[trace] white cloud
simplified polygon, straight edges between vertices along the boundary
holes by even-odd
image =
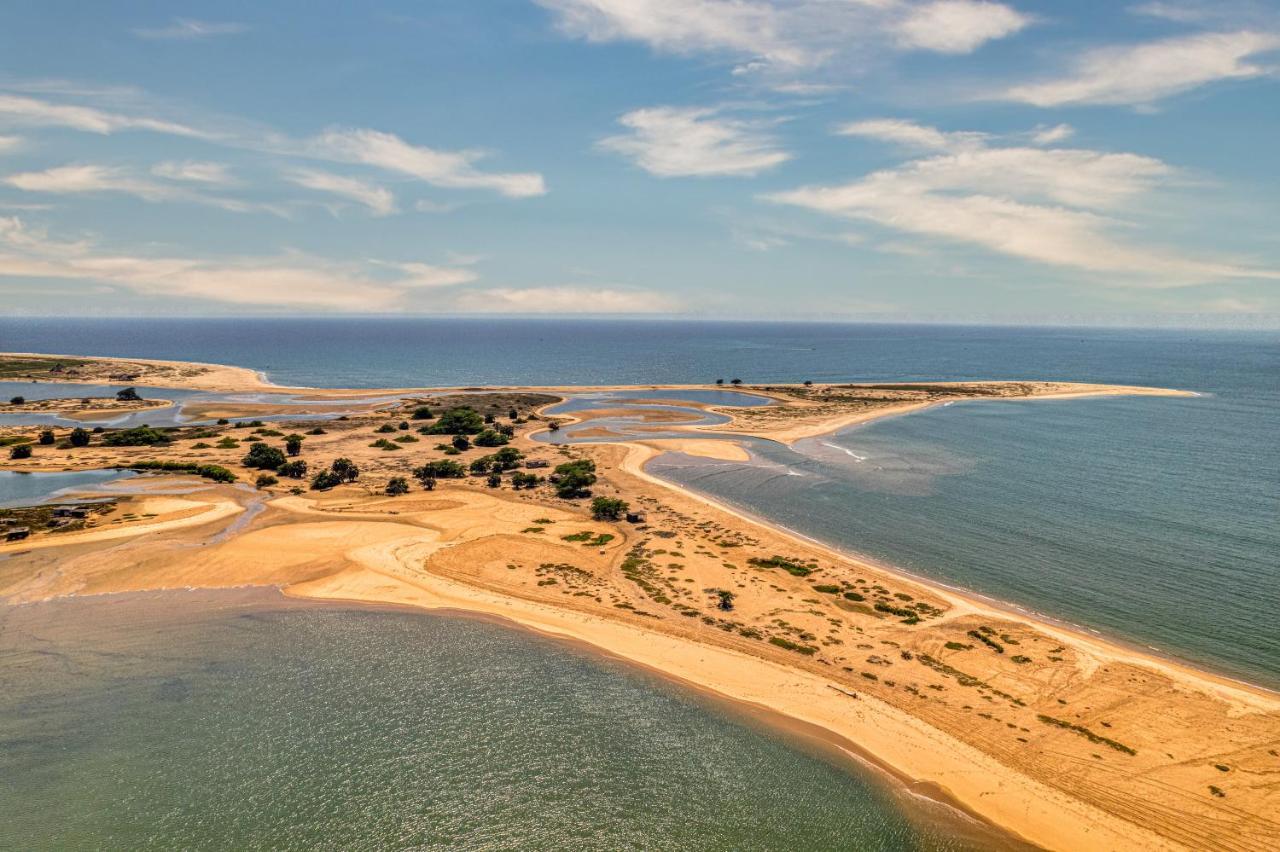
[[[229,22],[210,22],[180,18],[175,18],[169,25],[157,28],[141,28],[133,30],[134,34],[142,38],[161,40],[196,40],[241,33],[247,30],[246,25]]]
[[[365,206],[376,215],[383,216],[396,212],[395,196],[387,189],[350,177],[312,169],[298,169],[285,174],[286,179],[300,186],[317,191],[331,193],[357,202]]]
[[[310,153],[321,158],[365,164],[408,175],[438,187],[472,189],[489,189],[516,198],[544,195],[547,191],[542,176],[536,173],[495,173],[480,171],[473,164],[484,155],[476,151],[444,151],[411,144],[392,134],[366,129],[334,129],[312,139],[305,149]]]
[[[515,199],[546,194],[546,186],[542,174],[486,172],[475,165],[487,154],[474,150],[448,151],[413,145],[393,134],[365,128],[333,129],[311,139],[298,140],[268,129],[239,127],[236,122],[223,119],[216,129],[205,129],[150,116],[139,116],[74,104],[57,103],[23,95],[0,94],[0,124],[63,127],[98,134],[109,134],[125,130],[144,130],[200,139],[232,148],[293,158],[363,164],[446,188],[491,190]],[[179,179],[194,180],[194,176]]]
[[[186,160],[188,161],[168,161],[157,164],[151,170],[152,174],[169,180],[182,181],[200,184],[228,186],[237,183],[226,164],[211,162]]]
[[[870,174],[850,183],[832,186],[811,186],[769,195],[765,199],[845,219],[867,221],[901,232],[967,245],[1034,262],[1093,272],[1116,273],[1130,283],[1152,286],[1174,286],[1233,278],[1280,279],[1280,272],[1184,256],[1174,251],[1133,245],[1112,235],[1132,226],[1112,216],[1175,173],[1168,165],[1149,157],[1074,149],[1007,148],[974,149],[931,156]]]
[[[921,150],[948,150],[977,147],[981,147],[988,138],[987,134],[972,132],[946,132],[910,121],[897,119],[871,119],[841,125],[834,130],[837,135],[861,137],[898,144],[904,147]]]
[[[149,200],[159,200],[173,196],[175,189],[132,177],[125,169],[91,164],[79,164],[52,168],[42,171],[11,174],[3,179],[5,183],[25,191],[64,194],[115,192],[127,193]]]
[[[903,46],[951,54],[965,54],[973,52],[987,42],[1017,33],[1031,23],[1030,18],[1014,9],[999,3],[982,0],[937,0],[911,8],[911,12],[897,26],[898,39]]]
[[[25,126],[47,126],[62,127],[98,134],[109,134],[124,130],[142,130],[195,138],[210,138],[210,134],[182,124],[152,117],[132,116],[79,105],[53,103],[46,100],[19,95],[0,94],[0,121]]]
[[[0,154],[7,153],[16,150],[21,146],[23,141],[20,137],[8,135],[0,135]]]
[[[1030,18],[1003,4],[978,0],[945,0],[915,5],[894,0],[675,0],[535,0],[552,13],[561,32],[593,42],[628,41],[641,42],[656,51],[679,54],[707,54],[741,61],[740,72],[793,72],[838,65],[843,73],[855,70],[867,57],[888,49],[920,49],[951,53],[969,53],[988,41],[1016,33],[1030,22]]]
[[[1085,52],[1076,62],[1071,72],[1060,78],[1014,86],[998,94],[996,98],[1045,107],[1088,104],[1115,105],[1144,105],[1221,80],[1248,79],[1276,73],[1276,67],[1249,61],[1253,57],[1280,49],[1280,35],[1258,32],[1241,31],[1232,33],[1205,33],[1128,46],[1100,48]]]
[[[148,202],[188,202],[211,206],[234,212],[266,212],[279,216],[288,217],[288,211],[276,205],[258,204],[193,191],[188,188],[141,178],[124,168],[91,164],[73,164],[35,172],[15,173],[0,179],[4,183],[25,191],[64,195],[115,193],[130,195]]]
[[[211,258],[147,256],[101,252],[89,241],[55,241],[42,232],[30,229],[16,217],[0,217],[0,277],[68,280],[113,285],[148,296],[171,298],[189,298],[249,306],[284,306],[365,312],[382,311],[402,306],[407,295],[424,286],[438,286],[450,269],[419,264],[343,264],[292,252],[272,257]],[[475,278],[469,270],[452,270],[468,280]],[[385,273],[387,266],[395,270],[390,276]]]
[[[769,3],[750,0],[535,0],[557,14],[560,28],[570,35],[597,42],[621,40],[640,41],[660,51],[677,53],[726,52],[756,56],[787,66],[804,66],[815,59],[802,45],[793,43],[785,36],[782,11]]]
[[[1063,123],[1052,126],[1041,126],[1034,129],[1031,133],[1031,139],[1035,144],[1044,146],[1051,145],[1064,141],[1074,135],[1075,130],[1071,125]]]
[[[626,156],[650,173],[662,177],[691,176],[750,176],[775,167],[791,158],[758,123],[719,116],[716,109],[704,108],[655,107],[626,113],[618,121],[631,132],[604,138],[598,144],[602,149]]]
[[[571,286],[521,288],[497,288],[470,292],[457,301],[457,307],[465,311],[494,313],[597,314],[638,314],[671,312],[677,309],[678,303],[670,297],[653,291]]]
[[[469,257],[454,261],[460,265],[453,267],[431,265],[419,262],[403,263],[394,263],[379,261],[370,261],[378,265],[397,269],[403,275],[398,280],[399,285],[406,288],[427,289],[450,287],[469,283],[479,279],[478,273],[462,267],[469,265]]]

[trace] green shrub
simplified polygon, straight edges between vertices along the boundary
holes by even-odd
[[[101,443],[106,446],[149,446],[166,445],[170,443],[170,437],[165,432],[144,425],[137,427],[105,433]]]
[[[255,486],[260,489],[278,484],[279,481],[276,476],[268,474],[260,474],[255,481]]]
[[[399,496],[408,493],[409,486],[406,478],[401,476],[391,477],[385,488],[385,493],[389,496]]]
[[[596,520],[605,520],[616,521],[623,517],[629,508],[629,504],[625,501],[617,498],[597,497],[591,501],[591,515]]]
[[[9,457],[12,460],[19,460],[31,458],[32,454],[32,448],[30,444],[19,444],[11,447]]]
[[[89,445],[91,438],[91,433],[87,430],[80,427],[76,427],[71,432],[68,439],[70,443],[73,447],[83,447]]]
[[[430,427],[425,427],[428,434],[474,435],[484,430],[484,419],[476,410],[468,406],[459,406],[446,410]]]
[[[805,577],[812,573],[817,567],[816,563],[802,564],[798,561],[777,555],[766,558],[753,557],[748,559],[748,563],[754,566],[762,568],[778,568],[786,571],[794,576]]]
[[[249,451],[242,460],[243,465],[250,468],[269,470],[276,470],[285,464],[287,460],[284,453],[279,449],[262,442],[255,442],[250,445]]]
[[[841,586],[830,584],[817,584],[812,586],[815,591],[826,594],[839,594],[841,591]]]

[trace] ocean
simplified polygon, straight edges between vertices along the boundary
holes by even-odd
[[[316,850],[433,849],[766,849],[969,850],[1001,845],[1000,837],[940,806],[891,786],[835,749],[617,661],[530,633],[476,620],[394,610],[295,602],[266,589],[101,596],[0,609],[3,664],[0,694],[0,848],[25,849],[303,849]]]

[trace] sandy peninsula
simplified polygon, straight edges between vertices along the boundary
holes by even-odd
[[[628,501],[633,521],[593,519],[586,500],[560,498],[546,485],[516,491],[507,477],[440,478],[424,491],[411,472],[425,461],[452,459],[467,465],[495,450],[476,446],[445,456],[448,437],[418,433],[414,398],[379,410],[357,410],[305,437],[300,457],[315,472],[342,456],[360,467],[355,480],[321,491],[289,478],[248,488],[261,473],[242,464],[248,446],[257,439],[279,447],[282,439],[232,424],[210,431],[178,430],[162,446],[37,448],[30,459],[5,462],[7,469],[86,469],[156,460],[222,466],[239,477],[231,486],[183,476],[140,477],[79,528],[0,545],[0,598],[11,602],[146,589],[272,585],[300,597],[378,602],[485,614],[597,647],[724,696],[766,707],[829,732],[838,742],[1026,841],[1051,849],[1274,849],[1280,834],[1280,695],[1047,623],[803,539],[648,475],[643,463],[664,450],[742,461],[747,453],[731,439],[699,437],[700,426],[621,406],[628,416],[658,416],[663,432],[690,430],[690,436],[556,447],[532,438],[548,427],[548,387],[467,392],[425,401],[435,409],[465,404],[512,428],[511,443],[535,476],[573,459],[595,462],[594,494]],[[681,403],[731,418],[716,431],[790,442],[855,422],[954,401],[1171,391],[1057,383],[992,383],[751,387],[773,404],[748,410]],[[410,492],[388,497],[384,487],[396,475],[408,479]]]

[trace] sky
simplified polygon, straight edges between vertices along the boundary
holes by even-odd
[[[1078,0],[458,0],[454,2],[14,2],[0,9],[0,302],[11,315],[579,314],[788,319],[1065,320],[1244,323],[1280,316],[1280,0]]]

